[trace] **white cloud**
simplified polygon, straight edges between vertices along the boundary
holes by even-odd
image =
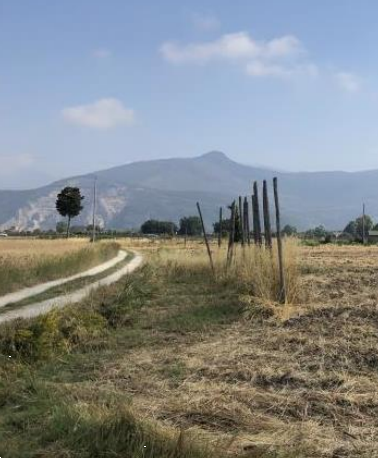
[[[105,59],[111,56],[112,54],[112,53],[109,49],[101,47],[102,48],[98,48],[92,51],[92,56],[98,59]]]
[[[4,175],[16,172],[20,170],[26,169],[33,165],[35,161],[34,155],[27,153],[22,153],[20,154],[0,154],[0,174]]]
[[[317,66],[306,59],[306,50],[298,38],[292,35],[287,35],[269,40],[254,40],[246,31],[223,35],[218,39],[211,41],[181,45],[174,42],[166,42],[161,46],[160,51],[165,60],[174,64],[207,64],[213,61],[235,62],[242,66],[250,77],[270,77],[287,79],[298,76],[315,77],[320,73]]]
[[[205,31],[212,31],[216,30],[220,28],[221,24],[220,20],[215,16],[213,15],[203,15],[197,13],[193,15],[193,21],[194,25],[198,30]]]
[[[115,127],[119,125],[132,125],[135,119],[134,110],[126,108],[120,100],[113,98],[103,98],[91,104],[69,107],[62,110],[62,114],[65,120],[73,124],[101,130],[104,130]]]
[[[350,93],[356,93],[362,90],[363,81],[355,74],[343,71],[330,71],[326,68],[320,68],[308,59],[308,54],[304,46],[298,38],[290,34],[268,40],[256,40],[248,32],[242,31],[223,35],[214,40],[182,44],[172,41],[167,41],[161,45],[160,52],[163,58],[170,63],[178,65],[190,64],[197,65],[205,65],[215,62],[232,63],[240,66],[248,76],[255,78],[277,78],[286,80],[301,77],[316,78],[322,75],[329,81],[333,79],[341,89]]]
[[[287,78],[291,78],[297,76],[306,76],[316,78],[319,74],[319,70],[317,66],[311,63],[307,64],[282,65],[276,64],[272,64],[256,60],[247,64],[246,69],[247,75],[254,77],[268,77]]]
[[[335,78],[338,85],[345,91],[351,93],[355,93],[359,92],[362,88],[362,82],[360,78],[354,74],[353,73],[345,72],[338,72],[335,74]]]
[[[246,71],[248,75],[255,77],[264,77],[268,76],[285,78],[291,76],[291,71],[282,66],[278,65],[267,64],[263,62],[259,61],[255,61],[247,64]]]
[[[192,43],[185,45],[181,45],[174,42],[166,42],[161,46],[160,51],[164,58],[168,61],[175,64],[192,63],[203,64],[215,60],[226,60],[267,59],[280,59],[297,57],[304,52],[304,48],[300,42],[296,37],[289,35],[278,38],[268,41],[259,41],[255,40],[246,32],[236,32],[238,33],[226,34],[213,41],[198,43]]]

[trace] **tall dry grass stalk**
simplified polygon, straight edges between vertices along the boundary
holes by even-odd
[[[277,242],[275,241],[271,250],[255,245],[243,247],[238,246],[235,253],[233,263],[230,268],[226,273],[222,272],[221,263],[218,263],[220,275],[248,290],[250,294],[261,299],[275,302],[279,300],[280,292],[279,265],[277,251]],[[287,303],[293,304],[299,301],[301,297],[300,274],[298,262],[299,247],[295,239],[287,239],[284,248],[284,257],[285,275],[287,295]]]

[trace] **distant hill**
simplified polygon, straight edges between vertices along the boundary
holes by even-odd
[[[79,186],[86,197],[84,212],[73,224],[87,224],[91,223],[92,194],[93,178],[97,175],[98,191],[98,219],[106,228],[135,228],[148,218],[158,218],[178,221],[181,216],[196,214],[195,202],[200,200],[208,228],[217,218],[219,206],[226,206],[239,195],[251,195],[251,183],[255,180],[271,179],[276,175],[279,179],[281,204],[284,221],[303,229],[323,224],[330,229],[340,229],[361,213],[362,201],[366,204],[368,213],[378,220],[378,170],[352,173],[340,172],[289,173],[239,164],[220,152],[212,152],[193,158],[178,158],[136,162],[86,175],[64,179],[43,187],[28,191],[0,191],[0,229],[15,226],[24,229],[53,228],[60,219],[55,210],[55,200],[57,192],[68,184]]]

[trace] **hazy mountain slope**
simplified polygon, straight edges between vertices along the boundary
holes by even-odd
[[[177,221],[180,217],[196,213],[196,200],[201,202],[208,227],[217,219],[219,205],[225,206],[241,193],[250,195],[252,180],[268,179],[270,184],[272,177],[276,175],[279,179],[281,203],[284,221],[294,224],[303,229],[320,224],[336,229],[344,227],[349,220],[356,217],[361,211],[362,201],[366,203],[368,212],[378,220],[378,171],[372,171],[352,173],[339,172],[295,173],[278,172],[239,164],[226,157],[223,153],[213,152],[195,158],[169,159],[138,162],[97,172],[98,196],[97,212],[99,221],[105,226],[114,228],[137,227],[148,218],[171,219]],[[91,222],[92,202],[92,193],[94,173],[62,180],[41,188],[29,191],[0,191],[0,226],[4,228],[14,225],[18,227],[33,229],[39,227],[52,228],[60,218],[55,211],[55,200],[57,192],[68,184],[79,186],[86,197],[84,201],[84,211],[74,224],[87,224]]]

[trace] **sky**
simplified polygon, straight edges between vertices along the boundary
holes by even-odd
[[[197,156],[212,150],[220,150],[238,162],[291,171],[339,170],[352,171],[378,168],[378,62],[376,49],[378,41],[378,2],[374,0],[232,0],[63,0],[0,0],[0,189],[35,187],[65,177],[141,160]]]

